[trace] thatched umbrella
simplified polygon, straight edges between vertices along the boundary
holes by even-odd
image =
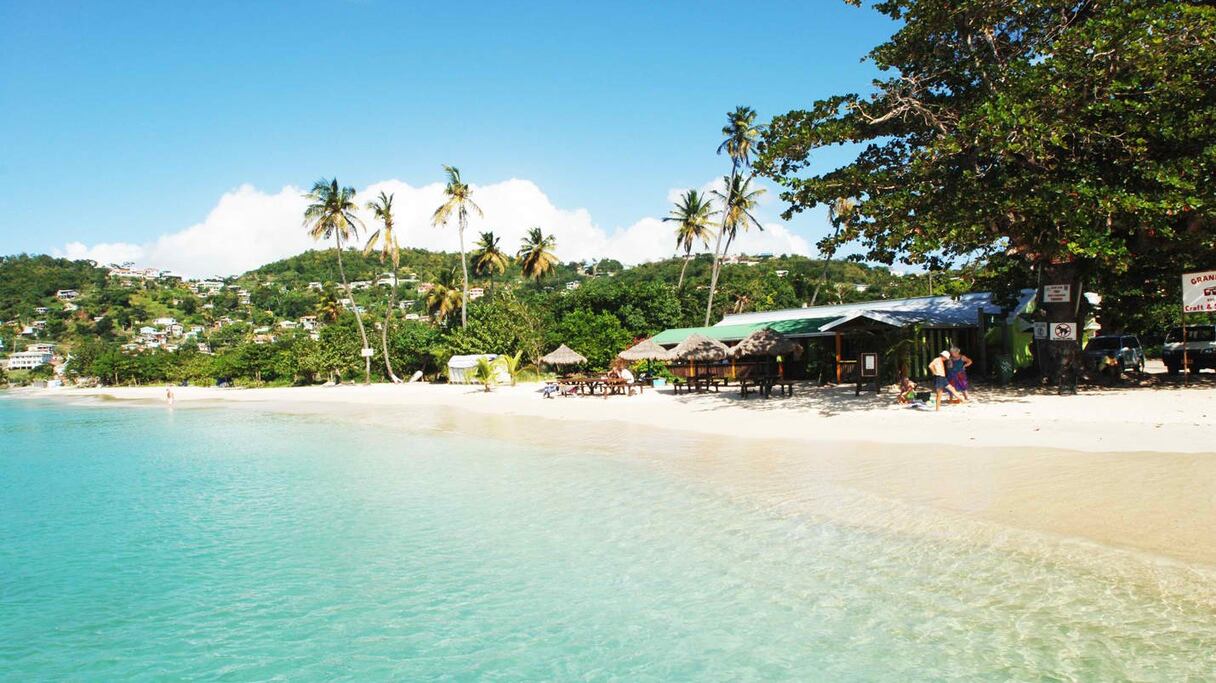
[[[625,361],[632,362],[647,361],[647,373],[653,376],[653,361],[667,361],[672,358],[671,353],[651,339],[647,339],[618,354],[618,358]]]
[[[647,339],[618,354],[618,357],[624,360],[632,362],[657,360],[662,361],[670,360],[672,357],[671,352],[656,343],[651,339]]]
[[[782,334],[770,328],[762,328],[751,333],[730,351],[734,357],[753,356],[768,356],[772,357],[789,355],[795,357],[801,356],[802,350],[801,345]]]
[[[575,365],[586,363],[587,359],[564,344],[562,344],[557,349],[541,358],[541,362],[545,364],[554,366]]]
[[[736,358],[747,356],[753,356],[776,357],[782,359],[778,364],[778,373],[779,377],[784,377],[784,356],[799,357],[803,351],[801,345],[782,334],[770,328],[761,328],[751,333],[731,350],[732,356]]]
[[[693,333],[671,350],[671,358],[690,361],[690,379],[695,375],[695,363],[699,361],[708,362],[726,359],[729,354],[729,348],[723,343],[696,333]]]
[[[677,359],[693,361],[713,361],[725,359],[729,354],[729,348],[723,343],[694,332],[670,351],[671,357]]]

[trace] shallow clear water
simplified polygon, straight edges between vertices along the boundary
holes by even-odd
[[[780,512],[646,459],[569,447],[543,448],[433,431],[414,433],[306,416],[286,416],[248,410],[95,407],[0,399],[0,679],[203,679],[602,680],[1202,680],[1216,673],[1216,614],[1208,607],[1065,563],[939,533],[915,535]]]

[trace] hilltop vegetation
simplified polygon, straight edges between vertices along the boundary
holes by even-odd
[[[337,282],[336,250],[308,251],[219,282],[190,282],[171,277],[119,278],[88,262],[22,255],[0,259],[0,310],[5,312],[0,334],[7,350],[20,350],[34,343],[55,343],[70,376],[97,377],[106,383],[179,382],[303,383],[359,376],[362,364],[352,306],[357,305],[376,331],[384,317],[390,280],[377,256],[346,249],[343,260],[350,281],[360,283],[349,303]],[[627,344],[667,328],[701,324],[712,258],[703,255],[688,262],[683,289],[676,288],[684,260],[671,259],[627,269],[611,259],[591,264],[561,263],[543,280],[524,279],[519,264],[510,258],[504,273],[472,276],[471,286],[485,288],[485,295],[469,303],[467,328],[422,288],[451,286],[460,258],[455,254],[403,248],[396,297],[399,304],[386,335],[393,363],[404,372],[438,373],[455,353],[520,353],[527,364],[563,342],[588,355],[593,367],[603,367]],[[823,262],[796,256],[748,258],[723,266],[715,313],[797,307],[808,302],[823,271]],[[828,285],[819,291],[819,303],[927,294],[927,276],[893,276],[888,269],[838,261],[829,266]],[[960,291],[968,286],[962,272],[937,275],[938,293],[944,283]],[[382,349],[373,343],[375,376],[383,378]],[[72,301],[55,299],[58,290],[76,290]],[[316,329],[305,329],[303,321],[316,318]]]

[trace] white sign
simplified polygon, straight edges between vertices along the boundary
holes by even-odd
[[[1043,299],[1044,303],[1069,303],[1071,300],[1071,286],[1068,284],[1055,284],[1053,285],[1044,285],[1043,290]]]
[[[1077,324],[1072,322],[1050,322],[1049,339],[1055,341],[1077,341]]]
[[[1216,271],[1208,271],[1186,274],[1182,275],[1183,313],[1216,312]]]
[[[1033,322],[1034,334],[1034,338],[1037,340],[1048,339],[1049,335],[1049,324],[1046,322]]]
[[[362,348],[361,355],[362,357],[369,358],[374,356],[374,350],[368,347]]]

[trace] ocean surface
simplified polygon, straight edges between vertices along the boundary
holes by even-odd
[[[766,504],[663,461],[706,456],[679,452],[680,441],[635,437],[597,449],[535,429],[535,444],[461,433],[461,419],[411,418],[375,421],[241,409],[81,405],[0,398],[0,680],[572,680],[611,681],[1212,680],[1216,675],[1216,614],[1209,603],[1101,569],[952,534],[949,528],[909,534],[871,519],[861,525]]]

